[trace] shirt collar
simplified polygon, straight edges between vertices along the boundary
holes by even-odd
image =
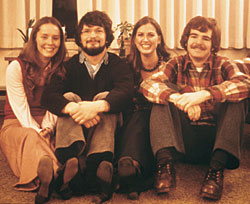
[[[81,52],[79,56],[79,63],[81,63],[81,64],[85,62],[86,61],[88,61],[86,57],[82,51]],[[101,62],[100,63],[104,62],[105,65],[107,65],[109,61],[108,58],[109,58],[108,53],[109,52],[106,52]]]
[[[210,70],[213,66],[213,63],[214,55],[211,54],[208,58],[207,60],[203,65],[203,67],[208,67]],[[184,71],[186,70],[189,64],[192,64],[190,65],[194,66],[192,61],[189,55],[187,53],[185,56],[185,62],[183,70]],[[209,66],[206,66],[207,65]]]

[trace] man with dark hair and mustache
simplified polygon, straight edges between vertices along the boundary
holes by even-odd
[[[94,203],[101,203],[109,199],[112,195],[112,186],[114,146],[114,136],[117,125],[119,121],[119,113],[125,110],[131,99],[133,94],[133,75],[127,64],[120,59],[116,54],[110,53],[107,50],[114,38],[112,30],[112,22],[106,13],[99,11],[92,11],[87,13],[82,17],[76,30],[75,41],[77,45],[81,48],[81,52],[75,55],[65,63],[65,76],[62,77],[57,75],[52,76],[51,83],[46,86],[42,100],[42,104],[52,112],[59,116],[56,129],[56,155],[59,161],[64,165],[68,160],[73,158],[86,168],[80,169],[85,175],[86,179],[86,183],[81,184],[88,188],[97,190],[98,194],[93,200]],[[68,177],[72,177],[79,169],[68,172]],[[67,186],[67,190],[61,188],[60,192],[69,192],[70,190]],[[79,158],[85,158],[85,163],[80,162]]]
[[[155,187],[158,193],[163,193],[168,192],[176,186],[176,177],[174,163],[178,155],[186,161],[194,163],[204,162],[210,164],[200,191],[200,196],[207,199],[217,200],[221,198],[223,187],[223,172],[225,168],[230,169],[235,169],[239,167],[242,132],[248,108],[248,100],[250,93],[250,76],[239,71],[238,67],[227,58],[216,54],[220,47],[220,30],[215,19],[199,16],[191,19],[186,26],[180,41],[181,45],[187,52],[185,55],[177,56],[167,62],[164,70],[153,75],[141,83],[140,90],[149,101],[156,103],[153,107],[151,114],[150,128],[151,146],[157,162],[157,170],[155,176]]]

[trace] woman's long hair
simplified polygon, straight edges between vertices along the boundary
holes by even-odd
[[[56,18],[52,17],[43,17],[36,22],[32,30],[29,40],[27,44],[24,48],[19,55],[19,57],[24,63],[23,83],[25,88],[26,94],[30,94],[33,95],[36,87],[41,83],[41,79],[47,83],[50,81],[52,75],[55,73],[63,77],[65,73],[65,70],[63,66],[63,62],[65,58],[67,50],[66,50],[63,30],[62,30],[60,22]],[[57,52],[51,59],[51,69],[47,73],[45,80],[43,74],[45,68],[40,66],[41,62],[39,56],[39,52],[37,48],[36,37],[38,32],[43,24],[47,24],[50,23],[57,26],[60,32],[60,44],[59,48]]]
[[[142,25],[145,25],[149,23],[153,25],[155,28],[157,33],[160,37],[161,39],[161,43],[158,45],[156,50],[157,52],[158,57],[162,59],[160,60],[168,61],[170,57],[170,55],[167,51],[167,47],[165,43],[163,35],[160,26],[153,18],[146,16],[142,18],[135,24],[132,34],[131,41],[130,54],[128,58],[128,61],[133,64],[134,69],[136,69],[137,73],[139,70],[141,66],[142,68],[142,63],[140,55],[140,53],[137,48],[135,44],[135,39],[137,31]]]

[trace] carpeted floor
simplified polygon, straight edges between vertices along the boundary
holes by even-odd
[[[250,204],[250,125],[246,124],[244,134],[244,142],[243,144],[241,166],[236,170],[225,170],[224,188],[224,192],[220,201],[215,202],[201,199],[199,195],[200,186],[206,172],[207,167],[199,165],[192,165],[180,163],[176,164],[177,178],[177,189],[169,194],[170,195],[157,196],[153,190],[151,190],[141,193],[139,200],[135,201],[127,200],[126,195],[114,194],[111,200],[105,203],[116,204],[138,203],[147,204],[209,204],[213,203],[224,204]],[[23,204],[34,203],[35,193],[29,192],[21,192],[13,190],[13,184],[18,181],[11,171],[5,157],[0,150],[0,204]],[[54,204],[59,203],[69,204],[76,203],[86,204],[91,202],[91,196],[89,195],[78,197],[74,197],[67,201],[63,201],[53,194],[51,199],[48,203]],[[1,127],[2,120],[0,120],[0,125]]]

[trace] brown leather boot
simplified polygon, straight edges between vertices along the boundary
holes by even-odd
[[[167,161],[167,162],[163,164],[159,164],[157,167],[157,172],[155,176],[155,182],[154,186],[158,194],[165,193],[169,192],[171,188],[175,188],[176,186],[176,177],[175,170],[174,166],[173,161]]]
[[[215,200],[219,200],[221,197],[223,189],[223,170],[214,170],[211,168],[210,167],[206,175],[201,188],[200,195],[204,198],[212,199]]]

